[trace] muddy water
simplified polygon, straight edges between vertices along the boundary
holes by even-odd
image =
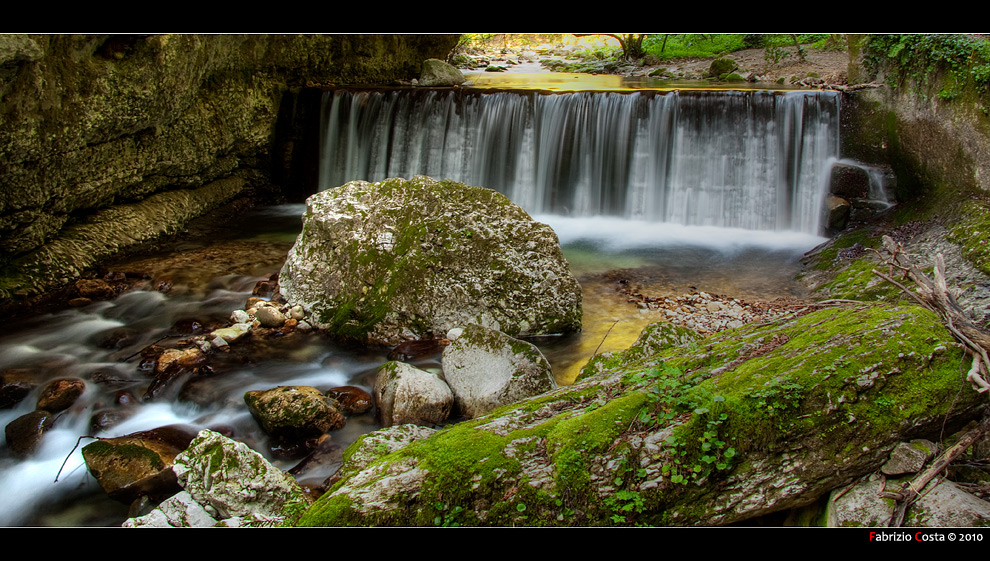
[[[98,433],[89,424],[94,413],[113,407],[115,393],[125,390],[140,397],[151,381],[140,372],[137,354],[147,344],[172,342],[185,335],[176,328],[193,320],[206,328],[224,323],[233,309],[242,308],[255,284],[278,270],[301,225],[302,204],[262,209],[242,216],[235,224],[160,248],[154,254],[109,264],[110,270],[140,272],[148,277],[136,289],[113,300],[54,312],[23,320],[18,331],[0,337],[0,370],[23,369],[33,372],[37,382],[70,376],[87,379],[87,391],[72,409],[59,415],[55,429],[46,434],[41,449],[27,461],[12,457],[4,441],[0,451],[0,525],[74,526],[119,524],[127,515],[126,507],[108,500],[86,470],[76,444],[81,436],[116,436],[172,423],[226,428],[284,470],[295,467],[299,458],[284,458],[274,452],[243,404],[243,392],[281,385],[312,385],[324,390],[339,385],[356,385],[370,390],[376,368],[386,360],[387,349],[344,348],[320,336],[286,337],[251,346],[251,355],[233,353],[210,362],[215,374],[178,383],[166,398],[134,407],[127,421]],[[749,298],[802,295],[794,279],[800,255],[822,240],[815,237],[667,227],[623,221],[577,221],[553,217],[537,217],[554,227],[584,294],[584,330],[579,334],[535,340],[550,360],[559,384],[569,384],[593,353],[626,348],[645,325],[661,318],[655,310],[644,310],[627,301],[620,288],[632,286],[646,294],[676,295],[698,291]],[[379,428],[372,413],[350,419],[347,427],[331,436],[338,452],[363,433]],[[33,409],[38,389],[15,407],[0,411],[3,426]],[[319,481],[337,467],[332,454],[320,468],[299,470],[300,481]],[[418,366],[439,369],[438,356],[420,358]]]

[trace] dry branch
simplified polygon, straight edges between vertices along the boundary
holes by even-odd
[[[990,347],[990,335],[973,322],[958,303],[950,290],[946,279],[944,258],[941,253],[936,255],[932,274],[934,278],[929,278],[910,258],[904,251],[904,247],[888,236],[883,236],[883,245],[889,256],[884,263],[889,267],[887,274],[874,269],[873,273],[890,282],[924,306],[937,314],[956,339],[973,355],[973,362],[966,378],[977,392],[986,393],[990,388],[990,383],[986,382],[985,374],[990,366],[990,359],[987,354]],[[901,525],[908,509],[920,496],[925,486],[990,429],[990,410],[985,409],[982,419],[977,427],[967,432],[960,441],[942,454],[923,472],[918,475],[898,492],[882,494],[898,501],[888,526],[897,527]],[[912,291],[893,278],[895,271],[900,271],[905,278],[914,282],[917,291]]]
[[[874,269],[873,273],[893,284],[924,306],[937,314],[946,326],[974,357],[973,365],[967,378],[977,391],[984,393],[990,390],[990,384],[985,380],[985,375],[990,365],[988,354],[990,347],[990,335],[973,322],[958,303],[950,290],[946,279],[944,258],[941,253],[936,255],[933,271],[934,279],[928,277],[911,259],[903,250],[903,246],[888,236],[883,236],[883,246],[890,255],[885,262],[888,267],[887,274]],[[894,271],[900,271],[904,277],[914,282],[917,291],[912,291],[893,278]]]

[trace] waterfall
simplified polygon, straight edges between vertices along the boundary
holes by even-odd
[[[360,91],[338,90],[324,94],[320,189],[331,188],[356,179],[371,181],[422,174],[496,189],[531,213],[579,217],[612,216],[663,223],[819,234],[830,163],[838,157],[838,95],[832,92],[768,91],[583,92],[552,94],[532,92],[473,92],[462,90],[412,90]]]

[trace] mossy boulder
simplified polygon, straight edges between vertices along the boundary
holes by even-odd
[[[732,59],[724,57],[720,57],[713,60],[709,68],[707,75],[709,77],[713,77],[717,78],[725,74],[731,73],[739,68],[738,63]]]
[[[458,68],[441,60],[435,59],[428,59],[423,62],[422,70],[418,79],[418,85],[429,87],[456,86],[464,83],[466,79]]]
[[[516,336],[564,333],[581,329],[581,292],[560,250],[558,237],[549,226],[533,220],[525,211],[494,190],[420,176],[409,179],[394,178],[375,183],[354,181],[309,197],[303,227],[279,276],[281,294],[291,303],[301,305],[310,324],[340,336],[372,344],[394,345],[406,340],[430,338],[456,327],[476,323]]]
[[[959,364],[965,357],[936,317],[918,306],[864,304],[836,307],[720,333],[705,339],[666,346],[660,353],[631,353],[629,362],[618,361],[573,384],[447,428],[376,459],[341,479],[299,520],[302,525],[715,525],[739,522],[773,512],[804,506],[882,465],[898,441],[935,435],[976,415],[986,398],[960,386]]]

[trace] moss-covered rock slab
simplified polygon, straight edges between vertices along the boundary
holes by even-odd
[[[945,429],[975,416],[985,400],[963,384],[960,366],[965,357],[935,316],[917,306],[865,305],[840,306],[720,333],[705,339],[666,346],[656,354],[632,353],[630,362],[608,364],[578,382],[445,429],[347,473],[299,521],[305,525],[725,525],[805,505],[883,465],[896,443],[919,437],[936,437]]]

